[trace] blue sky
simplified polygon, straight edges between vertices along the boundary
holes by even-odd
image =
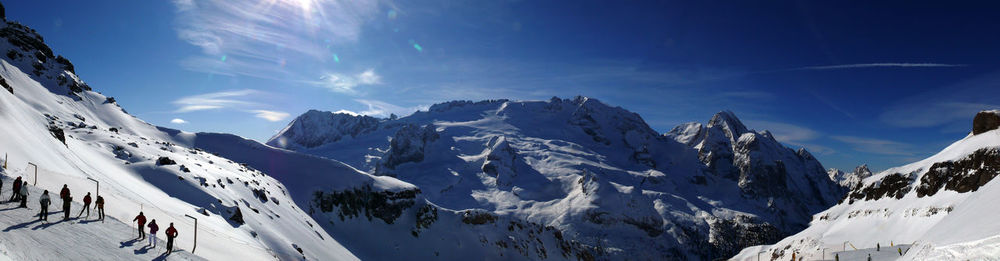
[[[7,17],[37,29],[54,50],[73,61],[80,76],[97,90],[116,98],[127,111],[151,123],[191,131],[229,132],[264,141],[306,109],[345,110],[378,116],[403,115],[437,102],[496,98],[539,99],[585,95],[637,112],[656,130],[663,132],[682,122],[706,122],[716,111],[732,110],[753,129],[769,129],[788,146],[809,148],[827,167],[848,168],[866,162],[878,170],[923,158],[967,134],[975,111],[999,107],[1000,19],[995,19],[999,7],[974,3],[872,1],[665,1],[621,3],[592,1],[491,1],[267,0],[233,1],[219,0],[129,1],[96,0],[92,1],[5,1]]]

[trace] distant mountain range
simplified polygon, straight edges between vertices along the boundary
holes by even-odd
[[[310,111],[298,117],[266,144],[339,161],[375,175],[393,177],[419,187],[418,198],[441,215],[455,218],[431,220],[420,226],[406,221],[393,223],[335,218],[332,222],[371,226],[368,230],[418,247],[401,252],[367,251],[354,252],[363,258],[401,258],[434,252],[434,256],[455,257],[442,251],[457,246],[456,242],[438,239],[438,233],[480,235],[481,251],[501,253],[514,248],[519,257],[533,259],[591,257],[599,258],[678,259],[707,259],[731,256],[744,247],[772,242],[807,227],[812,215],[836,203],[846,191],[830,178],[820,163],[804,149],[794,150],[781,145],[769,132],[748,130],[732,112],[719,112],[707,124],[689,123],[662,134],[652,130],[638,114],[585,97],[539,101],[456,101],[433,105],[428,109],[395,120],[341,113]],[[331,229],[349,249],[366,249],[383,239],[339,231],[348,227],[334,225]],[[489,222],[467,222],[468,215],[481,216]],[[518,224],[546,229],[528,233]],[[436,231],[429,239],[416,231]],[[418,202],[406,211],[422,208]]]

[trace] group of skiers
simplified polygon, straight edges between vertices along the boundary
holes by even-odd
[[[133,222],[137,222],[137,229],[139,233],[139,237],[136,239],[142,240],[146,238],[144,230],[144,225],[149,228],[149,242],[146,246],[152,246],[154,249],[156,246],[156,232],[159,231],[159,227],[156,223],[156,219],[152,219],[148,225],[146,225],[146,218],[142,211],[133,220]],[[173,240],[178,236],[178,232],[171,222],[169,226],[165,231],[167,238],[167,255],[172,252],[173,244]]]
[[[26,181],[22,181],[22,179],[19,175],[15,180],[12,186],[13,192],[9,200],[11,202],[15,202],[20,201],[19,208],[27,208],[27,198],[28,194],[27,183]],[[2,187],[2,182],[0,182],[0,187]]]
[[[19,208],[27,208],[27,199],[29,194],[26,181],[22,181],[22,177],[18,176],[14,181],[11,188],[13,192],[8,202],[15,202],[20,201]],[[64,184],[60,192],[60,199],[62,199],[62,206],[64,214],[64,220],[68,220],[70,215],[70,211],[72,199],[68,185]],[[48,190],[44,190],[39,199],[40,211],[38,215],[39,219],[46,221],[49,213],[48,208],[51,204],[51,199],[49,195]],[[77,217],[82,217],[85,210],[87,213],[86,218],[90,216],[90,206],[92,198],[88,191],[83,200],[84,205]],[[95,209],[97,209],[98,216],[98,220],[104,220],[104,198],[101,196],[97,196]],[[2,188],[2,179],[0,179],[0,188]]]
[[[62,208],[64,215],[64,220],[69,220],[71,211],[72,196],[67,184],[64,185],[60,192],[59,196],[62,201]],[[48,215],[49,213],[48,208],[51,204],[51,199],[48,190],[44,190],[39,200],[40,207],[40,211],[38,215],[39,220],[47,221]],[[77,217],[78,218],[82,217],[85,210],[87,213],[86,217],[89,218],[90,206],[92,199],[89,191],[83,198],[84,205]],[[98,215],[98,220],[104,220],[104,198],[98,195],[95,203]],[[22,197],[22,202],[21,207],[26,207],[26,197],[27,193],[25,192]],[[26,190],[25,186],[21,186],[20,190]],[[24,185],[27,185],[25,181]]]
[[[144,230],[144,226],[148,227],[150,236],[148,246],[156,247],[156,233],[159,229],[154,218],[147,226],[146,224],[146,218],[142,212],[132,220],[138,224],[137,228],[139,233],[138,240],[144,240],[146,237]],[[9,202],[15,202],[20,201],[19,208],[27,208],[27,204],[28,190],[26,181],[22,181],[22,177],[18,176],[14,181],[12,187],[14,194],[10,197]],[[62,199],[62,206],[65,220],[69,220],[72,200],[71,191],[65,183],[59,194],[60,199]],[[48,190],[44,190],[39,199],[41,209],[38,215],[39,219],[46,221],[49,213],[48,208],[51,204],[51,200]],[[165,232],[167,236],[167,255],[172,251],[174,238],[178,237],[178,232],[171,222]],[[94,208],[97,210],[98,219],[103,221],[105,217],[104,210],[104,197],[97,195]],[[90,214],[90,206],[92,199],[89,191],[83,198],[83,206],[77,218],[81,217],[85,211],[87,218]],[[0,188],[2,188],[2,179],[0,179]]]

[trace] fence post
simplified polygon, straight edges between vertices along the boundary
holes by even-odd
[[[99,196],[99,181],[97,181],[97,180],[90,177],[87,177],[87,179],[88,179],[95,182],[97,184],[96,191],[96,196]]]
[[[194,219],[195,224],[194,233],[194,245],[191,251],[191,252],[193,255],[197,246],[197,230],[198,232],[197,226],[198,228],[197,223],[198,223],[197,218],[194,217],[187,214],[183,215],[189,218]]]

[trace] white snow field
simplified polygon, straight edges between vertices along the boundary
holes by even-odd
[[[233,161],[194,149],[189,139],[195,135],[158,128],[129,115],[111,99],[92,90],[77,78],[67,60],[55,57],[34,30],[13,22],[4,22],[0,39],[0,53],[8,54],[0,60],[0,75],[6,88],[0,89],[0,154],[7,155],[7,175],[23,175],[25,180],[41,189],[56,191],[67,183],[77,203],[88,192],[96,193],[98,180],[100,193],[107,200],[107,216],[130,221],[141,209],[150,219],[157,219],[162,231],[170,221],[180,232],[179,240],[186,249],[193,243],[194,221],[184,215],[198,218],[198,257],[213,260],[271,260],[275,259],[352,260],[358,259],[322,229],[312,227],[316,222],[294,203],[287,188],[274,178]],[[72,259],[104,259],[94,250],[75,255],[59,251],[37,256],[15,256],[30,260],[67,258]],[[108,222],[109,229],[97,235],[116,242],[127,237],[127,230]],[[74,227],[85,228],[99,224],[60,225],[48,229],[70,233]],[[1,232],[0,242],[8,242],[22,232]],[[242,224],[230,219],[239,210],[244,220]],[[18,251],[10,245],[3,245],[10,254]],[[101,232],[80,230],[80,234]],[[61,131],[66,143],[57,138]],[[37,238],[57,242],[56,238]],[[3,188],[9,191],[10,183]]]
[[[1000,260],[1000,223],[994,221],[1000,214],[996,203],[1000,195],[1000,182],[991,179],[1000,172],[996,167],[1000,162],[997,151],[1000,146],[1000,130],[992,130],[975,135],[970,134],[927,159],[899,167],[888,169],[863,180],[860,187],[851,192],[843,202],[816,215],[808,228],[773,245],[756,246],[744,249],[734,260],[756,260],[758,251],[769,260],[790,258],[792,251],[808,260],[820,259],[824,248],[829,257],[830,250],[842,250],[845,243],[861,248],[874,248],[877,243],[884,247],[892,243],[912,244],[912,248],[902,257],[894,256],[904,260]],[[963,187],[969,179],[973,184],[986,183],[981,186]],[[934,182],[943,179],[946,184]]]

